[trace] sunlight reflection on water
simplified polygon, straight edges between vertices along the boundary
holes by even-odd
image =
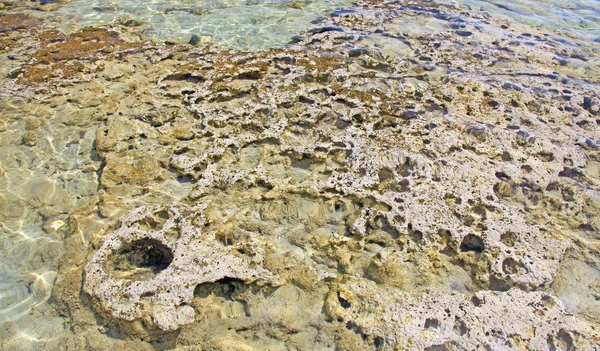
[[[62,17],[62,29],[67,31],[86,26],[105,24],[119,18],[130,18],[139,22],[147,39],[158,41],[172,41],[187,43],[193,34],[197,36],[199,43],[215,43],[227,49],[259,50],[282,46],[289,42],[291,37],[307,29],[311,23],[337,8],[351,5],[351,0],[238,0],[192,1],[155,0],[142,3],[130,0],[102,0],[90,1],[76,0],[59,9],[58,15]]]

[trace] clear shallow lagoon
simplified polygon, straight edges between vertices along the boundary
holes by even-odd
[[[73,0],[62,6],[53,14],[58,17],[61,29],[67,32],[72,32],[80,28],[130,20],[131,25],[139,25],[143,32],[144,38],[156,41],[168,41],[187,43],[193,35],[198,35],[197,43],[214,43],[226,49],[257,50],[281,47],[288,43],[291,37],[309,28],[312,22],[320,19],[332,11],[352,4],[352,0],[275,0],[155,1],[144,2],[134,1],[97,0],[93,1]],[[556,30],[566,36],[576,36],[592,40],[600,37],[600,4],[594,0],[564,1],[556,0],[524,1],[506,1],[456,0],[456,4],[472,11],[480,10],[489,12],[493,16],[505,16],[534,27],[543,26],[551,30]]]
[[[78,240],[88,245],[95,234],[68,225],[72,213],[94,202],[100,188],[100,177],[104,164],[95,151],[95,142],[98,123],[93,120],[79,122],[77,101],[88,102],[94,99],[93,91],[99,87],[88,87],[66,105],[54,104],[52,98],[63,94],[60,90],[45,97],[50,107],[32,108],[27,101],[33,95],[23,95],[13,90],[10,98],[2,102],[2,110],[8,115],[19,115],[23,118],[0,123],[0,265],[4,272],[0,278],[0,337],[8,348],[36,349],[54,349],[61,336],[71,330],[65,316],[54,311],[55,301],[51,294],[59,269],[59,262],[65,246],[65,238],[75,233]],[[214,44],[222,48],[254,51],[284,47],[296,36],[311,28],[312,23],[328,16],[333,10],[352,7],[352,2],[343,0],[319,1],[153,1],[144,3],[137,1],[90,1],[76,0],[58,6],[56,10],[45,13],[35,12],[37,18],[45,18],[68,34],[83,28],[119,22],[138,28],[143,39],[186,43],[195,35],[199,44]],[[596,1],[563,2],[559,1],[523,1],[513,2],[461,0],[456,3],[469,11],[486,11],[493,18],[504,16],[533,27],[548,28],[567,41],[572,37],[592,41],[600,37],[600,3]],[[578,269],[588,293],[584,299],[576,294],[579,282],[563,278],[561,292],[574,312],[580,305],[593,305],[590,286],[598,280],[598,272],[586,265],[568,263]],[[191,183],[178,181],[176,175],[168,174],[169,192],[173,193],[190,191]],[[5,56],[4,97],[12,84],[8,74],[15,60]],[[436,27],[421,32],[418,27],[406,32],[428,35],[447,24],[437,18]],[[398,42],[382,36],[380,46],[393,53]],[[100,228],[112,213],[108,211],[95,218]],[[155,198],[145,199],[141,194],[134,194],[138,203],[161,202]],[[457,278],[455,291],[466,292],[463,281]],[[128,202],[130,194],[124,194],[117,202]],[[598,239],[586,229],[591,243]],[[85,224],[89,228],[95,228],[91,221]],[[462,280],[470,279],[457,274]]]
[[[82,27],[112,23],[117,19],[129,18],[138,22],[145,38],[156,41],[170,41],[187,43],[193,35],[199,36],[198,44],[214,43],[225,49],[258,50],[281,47],[288,43],[292,37],[309,28],[312,22],[322,18],[335,9],[352,4],[350,0],[238,0],[176,1],[172,0],[143,2],[135,1],[116,1],[104,0],[96,1],[74,0],[55,12],[61,17],[61,29],[69,32]]]

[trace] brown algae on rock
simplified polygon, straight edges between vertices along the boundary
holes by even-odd
[[[27,302],[19,315],[47,299],[51,285],[54,304],[44,313],[67,326],[39,347],[88,349],[346,350],[599,349],[597,298],[600,290],[598,242],[600,199],[597,43],[575,47],[551,39],[544,30],[512,22],[509,30],[490,15],[434,4],[368,2],[326,19],[287,48],[251,53],[165,44],[135,43],[121,39],[134,37],[131,27],[92,28],[66,35],[34,27],[29,38],[18,31],[33,26],[26,17],[0,20],[0,26],[14,30],[7,52],[21,55],[2,79],[2,176],[0,204],[4,233],[19,244],[24,220],[36,224],[60,244],[65,255],[27,256],[27,262],[37,268],[50,261],[54,271],[0,295]],[[19,326],[8,328],[3,346],[14,347],[24,334]],[[559,51],[579,62],[570,66],[548,58]],[[51,180],[27,180],[27,172],[43,175]],[[9,321],[14,304],[1,304]],[[17,184],[25,184],[28,194],[14,193]],[[41,167],[37,160],[49,151],[52,155]]]

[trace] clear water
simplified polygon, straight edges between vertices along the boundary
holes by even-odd
[[[138,26],[143,33],[143,38],[155,41],[168,41],[187,43],[193,35],[198,36],[197,42],[201,44],[211,43],[226,49],[259,50],[281,47],[287,44],[292,37],[308,29],[313,21],[318,20],[332,11],[352,4],[354,0],[204,0],[200,1],[188,0],[154,0],[146,2],[140,2],[132,0],[74,0],[61,7],[54,13],[63,31],[71,32],[83,27],[109,24],[117,21],[129,23]],[[563,1],[557,0],[543,0],[533,1],[519,0],[510,2],[495,0],[455,0],[456,5],[474,11],[481,10],[489,13],[493,16],[505,16],[518,22],[537,27],[542,26],[555,31],[560,35],[571,36],[593,40],[600,37],[600,2],[593,0]]]
[[[128,18],[139,22],[145,38],[157,41],[171,41],[187,43],[193,35],[198,35],[200,43],[214,43],[226,49],[259,50],[280,47],[288,43],[293,36],[307,29],[311,24],[337,8],[351,5],[351,0],[208,0],[196,1],[154,0],[146,2],[131,0],[97,0],[93,1],[75,0],[58,10],[56,14],[61,17],[62,29],[70,32],[81,27],[105,24]]]
[[[0,108],[6,114],[22,114],[24,110],[28,116],[46,116],[46,124],[40,126],[35,150],[21,145],[22,132],[28,128],[26,119],[0,128],[0,325],[0,337],[14,347],[29,349],[52,349],[52,342],[65,332],[65,320],[51,311],[51,292],[55,281],[66,234],[73,230],[65,225],[74,208],[80,208],[93,199],[98,189],[98,170],[102,163],[94,154],[95,125],[74,125],[65,123],[72,111],[58,107],[54,116],[48,118],[44,111],[30,111],[24,101],[5,100]],[[61,6],[50,14],[65,32],[73,32],[83,27],[135,20],[145,39],[187,43],[193,35],[199,36],[199,43],[211,43],[226,49],[261,50],[285,46],[292,37],[310,28],[311,24],[336,9],[353,5],[351,0],[219,0],[193,1],[155,0],[144,2],[133,0],[75,0]],[[600,1],[562,1],[542,0],[536,1],[458,0],[458,4],[473,10],[481,9],[495,16],[505,16],[532,26],[541,26],[555,30],[560,34],[593,40],[600,37]],[[80,240],[89,241],[83,233]]]
[[[0,96],[0,104],[5,118],[12,122],[0,134],[0,312],[0,340],[11,340],[13,345],[28,345],[55,339],[63,333],[62,319],[52,314],[48,303],[58,270],[58,263],[63,251],[65,235],[68,231],[68,218],[75,208],[79,208],[97,192],[98,186],[96,171],[100,165],[99,159],[93,160],[92,146],[95,138],[95,127],[70,125],[63,124],[70,112],[60,108],[54,113],[29,108],[25,100],[14,99],[10,100]],[[46,123],[36,127],[37,134],[36,147],[22,146],[23,131],[34,128],[35,120],[45,119]],[[28,117],[19,119],[24,112]]]
[[[595,0],[576,0],[572,1],[554,0],[539,0],[535,1],[521,0],[508,1],[494,0],[457,0],[459,5],[472,10],[480,10],[489,12],[493,16],[504,15],[518,22],[527,24],[536,27],[542,26],[554,30],[559,34],[593,40],[600,37],[600,2]]]

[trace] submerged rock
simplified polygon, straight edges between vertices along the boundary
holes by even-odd
[[[284,49],[256,52],[224,52],[214,48],[127,42],[143,29],[117,24],[111,29],[87,29],[67,35],[41,30],[28,39],[15,31],[4,46],[10,55],[2,92],[0,205],[8,257],[5,261],[16,267],[58,267],[58,242],[66,248],[53,293],[56,310],[70,330],[53,340],[55,348],[216,349],[409,349],[430,350],[475,349],[593,349],[598,342],[597,301],[600,162],[594,140],[600,140],[595,114],[598,70],[593,50],[546,38],[544,30],[502,20],[447,5],[368,2],[320,21]],[[48,294],[55,272],[44,286],[27,277],[18,289],[5,290],[2,307],[25,316]],[[9,348],[19,342],[20,327],[3,328]],[[572,60],[564,67],[554,60],[557,53]],[[0,25],[22,27],[3,16]],[[45,292],[28,300],[28,288]]]

